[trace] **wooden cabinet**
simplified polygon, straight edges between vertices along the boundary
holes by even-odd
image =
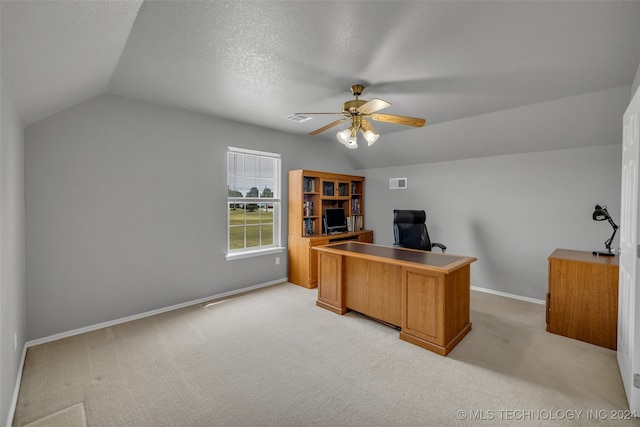
[[[590,252],[556,249],[549,258],[549,281],[547,299],[547,331],[615,350],[617,346],[618,265],[618,256],[607,257],[594,255]]]
[[[344,240],[353,240],[369,243],[373,243],[373,232],[364,229],[364,177],[307,170],[291,170],[289,174],[289,184],[288,215],[289,219],[288,236],[288,276],[290,282],[309,288],[317,288],[317,253],[309,249],[313,247]],[[328,209],[343,208],[349,231],[343,233],[327,234],[323,225],[323,213]]]

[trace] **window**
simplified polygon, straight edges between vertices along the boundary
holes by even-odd
[[[276,154],[229,147],[227,161],[228,211],[228,244],[227,259],[231,259],[282,251],[280,243],[280,155]]]

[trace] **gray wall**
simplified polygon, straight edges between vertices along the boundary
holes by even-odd
[[[281,153],[283,178],[282,244],[287,245],[287,170],[301,168],[353,172],[346,159],[310,137],[300,137],[111,95],[102,95],[28,127],[25,132],[27,255],[27,329],[30,340],[287,277],[286,252],[226,262],[226,149],[231,146]],[[280,256],[281,265],[275,265],[275,256]]]
[[[630,97],[632,98],[633,96],[640,86],[640,63],[636,72],[634,80],[632,84],[631,94]]]
[[[619,224],[620,206],[621,144],[605,146],[483,158],[400,167],[381,168],[362,171],[366,177],[366,202],[367,227],[374,229],[375,243],[393,245],[392,209],[425,209],[431,240],[447,244],[449,253],[473,256],[479,259],[472,266],[472,286],[544,301],[547,290],[547,258],[555,248],[586,250],[601,250],[614,229],[606,222],[592,221],[593,210],[596,203],[607,205],[615,222]],[[389,178],[408,177],[408,190],[389,190]],[[614,248],[620,241],[616,235]]]
[[[25,248],[24,244],[25,228],[23,130],[14,105],[3,84],[0,80],[0,119],[2,123],[0,141],[0,425],[7,421],[9,408],[11,404],[26,334],[25,273]],[[14,346],[14,331],[17,337],[17,350]]]

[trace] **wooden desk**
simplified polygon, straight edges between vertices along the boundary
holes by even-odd
[[[470,265],[476,258],[421,251],[354,242],[327,245],[313,248],[318,254],[318,306],[342,315],[350,309],[392,325],[401,327],[400,338],[441,355],[447,355],[471,329],[469,318],[470,292]]]
[[[547,331],[615,350],[617,346],[618,288],[619,256],[595,256],[591,252],[562,249],[556,249],[549,258],[549,262],[546,327]]]

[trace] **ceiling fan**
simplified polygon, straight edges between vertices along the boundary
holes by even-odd
[[[360,131],[366,139],[369,147],[380,137],[371,124],[368,119],[376,121],[418,127],[422,127],[425,123],[425,119],[397,115],[381,114],[376,112],[390,106],[389,102],[376,98],[369,101],[361,100],[358,98],[364,90],[364,85],[351,85],[351,92],[355,96],[355,100],[346,101],[343,105],[341,113],[294,113],[305,115],[334,114],[346,116],[340,119],[313,131],[307,135],[313,136],[351,119],[351,125],[348,129],[338,132],[336,136],[339,142],[352,149],[357,148],[357,132]]]

